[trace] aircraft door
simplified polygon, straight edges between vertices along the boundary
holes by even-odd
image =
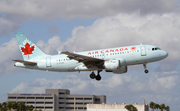
[[[105,59],[105,53],[102,53],[102,59]]]
[[[141,46],[141,56],[146,56],[146,46]]]
[[[46,67],[51,67],[51,57],[47,57],[46,60]]]

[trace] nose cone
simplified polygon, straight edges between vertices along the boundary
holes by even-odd
[[[169,54],[165,51],[164,50],[162,55],[165,59],[168,55]]]

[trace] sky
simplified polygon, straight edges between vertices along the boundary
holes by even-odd
[[[111,104],[118,103],[135,104],[133,103],[143,104],[145,99],[147,105],[152,101],[156,103],[168,105],[172,111],[179,111],[180,105],[180,74],[180,60],[179,56],[180,44],[180,0],[97,0],[50,0],[52,1],[46,0],[0,0],[0,103],[1,103],[7,100],[7,93],[45,93],[45,89],[49,88],[64,89],[69,89],[72,94],[82,94],[105,95],[107,96],[107,103]],[[169,56],[165,60],[147,64],[148,74],[144,73],[143,65],[128,66],[128,72],[124,74],[115,74],[104,71],[100,73],[102,77],[101,81],[92,80],[88,77],[91,72],[51,72],[25,69],[14,67],[13,59],[23,59],[19,49],[17,41],[15,37],[15,32],[23,32],[43,50],[46,54],[58,54],[57,50],[75,52],[107,48],[117,47],[142,44],[149,44],[157,46],[168,52]]]

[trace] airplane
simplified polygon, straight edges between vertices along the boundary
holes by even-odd
[[[147,73],[149,72],[147,69],[147,63],[149,63],[157,61],[164,59],[169,55],[166,51],[160,49],[159,47],[151,45],[137,45],[121,47],[112,48],[104,49],[79,52],[74,53],[66,51],[58,51],[58,55],[50,55],[46,54],[40,49],[23,33],[15,33],[19,46],[21,52],[24,60],[12,60],[16,62],[13,66],[24,68],[42,70],[49,71],[64,72],[87,71],[91,71],[90,78],[99,81],[101,80],[100,71],[104,70],[107,72],[112,72],[115,74],[122,74],[127,72],[128,70],[128,66],[130,65],[134,65],[143,64],[145,71],[143,72]],[[97,71],[97,74],[94,73],[94,71]]]

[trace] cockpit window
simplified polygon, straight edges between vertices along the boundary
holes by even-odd
[[[154,47],[156,48],[152,48],[152,51],[157,50],[162,50],[158,47]]]
[[[160,48],[156,47],[155,50],[162,50]]]

